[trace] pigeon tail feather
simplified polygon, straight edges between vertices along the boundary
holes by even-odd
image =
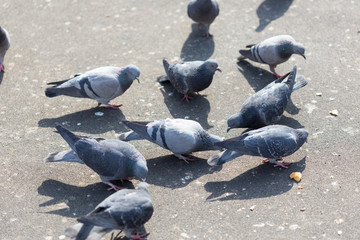
[[[132,122],[124,120],[122,122],[128,127],[134,131],[135,132],[143,138],[140,139],[144,139],[148,136],[147,129],[147,124],[151,122],[140,122],[134,121]],[[134,134],[133,136],[135,136]]]
[[[142,136],[141,136],[137,133],[133,131],[129,131],[129,132],[119,134],[118,137],[119,140],[127,142],[127,141],[138,140],[146,139]]]
[[[225,151],[219,153],[211,157],[207,160],[207,163],[211,166],[218,166],[230,161],[244,154],[241,153],[236,151],[229,150],[225,150]]]
[[[85,163],[79,158],[78,157],[74,151],[70,150],[69,151],[65,151],[50,153],[45,159],[44,157],[44,162],[58,162],[62,161],[69,162],[77,162],[83,164]]]
[[[295,82],[292,92],[293,92],[307,85],[308,83],[305,78],[305,77],[301,75],[297,75],[299,76],[296,76]]]
[[[56,124],[56,128],[58,132],[64,139],[69,145],[71,148],[71,149],[75,151],[75,146],[74,146],[76,142],[77,141],[81,138],[80,137],[74,134],[65,128],[60,125],[61,124]]]

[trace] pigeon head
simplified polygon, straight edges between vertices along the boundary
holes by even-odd
[[[147,176],[148,170],[147,166],[146,161],[142,156],[138,156],[144,159],[137,161],[136,162],[136,166],[134,166],[133,171],[134,177],[139,180],[141,181],[145,181]]]
[[[136,65],[130,64],[131,65],[127,65],[124,69],[124,72],[128,79],[131,81],[135,80],[135,79],[140,83],[139,77],[140,75],[140,70]]]
[[[148,183],[144,182],[140,182],[138,185],[137,189],[145,190],[148,191],[148,187],[149,187]]]
[[[205,69],[211,71],[209,72],[215,73],[217,71],[222,72],[222,71],[218,66],[218,64],[216,60],[210,59],[206,61],[205,61],[203,65]]]
[[[262,120],[258,114],[258,112],[255,107],[250,107],[243,111],[243,110],[238,113],[235,114],[230,117],[227,122],[228,125],[227,132],[231,129],[234,128],[245,128],[249,127],[254,128],[263,126],[264,124]]]
[[[304,129],[297,129],[296,131],[298,140],[297,141],[299,146],[302,146],[306,141],[307,143],[307,139],[309,132]]]
[[[305,50],[304,46],[300,43],[296,43],[298,42],[294,43],[293,42],[292,49],[293,53],[296,54],[300,55],[305,59],[306,59],[305,54]]]

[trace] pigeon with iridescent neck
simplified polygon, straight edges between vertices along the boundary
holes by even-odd
[[[110,182],[114,180],[126,180],[131,178],[135,178],[142,181],[145,181],[148,170],[146,160],[137,149],[130,144],[116,139],[108,139],[79,136],[74,134],[65,128],[58,124],[56,128],[58,132],[70,146],[72,150],[51,153],[43,160],[46,162],[58,162],[62,161],[83,163],[97,173],[101,177],[102,182],[110,186],[110,189],[119,190],[122,189]]]
[[[183,100],[189,100],[193,98],[188,94],[190,93],[199,92],[209,87],[212,82],[214,75],[216,71],[221,71],[216,60],[209,59],[205,61],[190,61],[182,63],[174,64],[170,64],[163,58],[163,65],[167,76],[157,79],[161,83],[166,81],[170,81],[173,86],[179,93],[184,94]]]
[[[215,19],[219,14],[219,6],[216,0],[191,0],[188,5],[188,16],[194,21],[198,23],[198,27],[200,28],[204,28],[205,32],[205,37],[210,37],[209,29],[210,25]]]
[[[308,83],[302,75],[296,76],[297,69],[296,65],[291,72],[276,80],[270,83],[262,89],[245,100],[239,113],[233,115],[227,120],[228,127],[227,131],[233,128],[257,128],[272,124],[280,120],[285,110],[293,92],[307,85]]]
[[[185,161],[192,160],[192,159],[182,155],[199,151],[216,150],[220,150],[221,148],[214,145],[214,142],[222,141],[222,138],[206,132],[198,122],[192,120],[180,119],[166,119],[164,120],[158,120],[150,122],[123,121],[123,123],[133,131],[120,134],[119,139],[124,141],[139,140],[145,139],[173,152],[176,157]]]
[[[81,98],[88,98],[96,100],[98,102],[98,106],[103,104],[110,108],[118,109],[121,105],[115,105],[109,104],[109,101],[123,94],[132,84],[135,79],[139,81],[140,69],[134,65],[128,65],[123,68],[107,66],[94,69],[83,73],[77,74],[73,77],[69,79],[61,81],[48,83],[50,85],[56,85],[46,89],[44,94],[48,97],[54,97],[62,95]]]
[[[151,233],[146,233],[140,234],[139,232],[143,229],[143,225],[150,220],[154,210],[150,194],[148,190],[148,184],[144,182],[140,182],[137,189],[124,189],[112,194],[95,207],[95,209],[87,215],[76,219],[80,222],[70,227],[65,230],[65,235],[71,238],[75,238],[78,240],[100,240],[104,235],[112,230],[120,230],[116,237],[116,239],[123,230],[128,240],[144,240]]]
[[[291,56],[292,54],[296,54],[301,55],[305,60],[305,50],[304,46],[300,43],[296,42],[294,38],[288,35],[279,35],[267,39],[257,44],[246,45],[246,47],[251,49],[243,49],[238,51],[241,55],[238,59],[239,61],[243,60],[247,58],[253,61],[270,65],[270,69],[277,78],[282,77],[274,71],[277,65],[287,61]]]
[[[249,131],[237,137],[225,140],[221,142],[216,142],[215,145],[226,149],[226,150],[215,155],[208,159],[207,162],[210,166],[221,165],[243,155],[266,157],[265,158],[264,162],[269,162],[286,169],[289,164],[284,162],[277,162],[283,159],[282,158],[290,155],[297,151],[307,140],[308,132],[304,129],[294,129],[290,127],[282,125],[271,125],[258,129]]]

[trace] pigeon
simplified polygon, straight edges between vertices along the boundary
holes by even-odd
[[[204,130],[198,122],[192,120],[178,119],[168,119],[149,122],[123,121],[123,123],[133,131],[121,134],[117,137],[121,140],[126,141],[146,139],[160,146],[173,152],[175,156],[187,162],[193,160],[193,159],[181,155],[199,151],[214,150],[221,150],[221,147],[214,146],[214,142],[222,141],[222,138],[211,134]]]
[[[113,180],[122,180],[131,178],[135,178],[144,181],[146,178],[148,170],[145,159],[138,150],[130,144],[116,139],[110,139],[96,138],[76,135],[57,123],[56,128],[58,132],[70,146],[72,150],[59,152],[51,153],[44,159],[44,162],[57,162],[62,161],[83,163],[99,174],[102,182],[110,186],[109,190],[120,190],[120,188],[110,182]]]
[[[213,75],[214,75],[216,71],[222,72],[220,68],[218,68],[218,64],[216,60],[209,59],[205,61],[191,61],[182,63],[174,64],[170,64],[163,58],[163,63],[165,71],[167,76],[158,80],[160,82],[170,81],[176,90],[181,93],[184,94],[184,98],[181,100],[189,100],[193,98],[187,94],[201,91],[209,87],[213,79]]]
[[[220,142],[216,142],[215,145],[226,149],[226,150],[215,155],[208,159],[207,163],[212,166],[217,165],[221,165],[238,157],[243,155],[258,156],[268,158],[263,161],[275,164],[274,166],[280,166],[286,169],[289,164],[284,162],[277,162],[283,158],[290,155],[297,151],[307,140],[308,132],[304,129],[294,129],[290,127],[282,125],[271,125],[258,129],[249,131],[238,137],[233,138]]]
[[[233,128],[257,128],[269,125],[280,120],[291,96],[292,92],[307,85],[307,82],[303,76],[296,76],[297,67],[295,66],[291,72],[276,80],[270,83],[262,89],[250,97],[245,100],[239,113],[232,115],[227,122],[228,126],[227,131]]]
[[[198,27],[200,28],[204,28],[205,30],[205,37],[210,37],[209,29],[210,25],[215,19],[219,14],[219,6],[217,1],[215,0],[191,0],[188,5],[188,15],[193,21],[198,22]]]
[[[140,235],[138,232],[151,217],[154,210],[152,203],[151,197],[148,190],[148,184],[144,182],[140,182],[137,189],[124,189],[112,194],[95,207],[96,208],[86,216],[76,219],[80,222],[70,227],[65,230],[65,235],[71,238],[75,238],[78,240],[100,240],[102,236],[114,229],[118,229],[122,231],[124,231],[127,238],[134,239],[143,239],[151,233],[147,233]],[[135,235],[133,235],[133,231],[137,231]]]
[[[104,67],[100,67],[86,72],[77,74],[73,77],[69,79],[61,81],[48,83],[48,85],[56,85],[46,89],[44,94],[48,97],[55,97],[61,95],[83,98],[90,98],[96,100],[99,106],[103,104],[110,108],[117,109],[123,105],[115,105],[109,104],[109,101],[123,94],[131,85],[135,79],[139,81],[140,69],[136,66],[131,64],[121,68],[108,66]]]
[[[5,29],[0,26],[0,72],[5,72],[5,68],[3,64],[4,58],[7,50],[9,49],[10,45],[10,40],[9,35],[6,29]]]
[[[301,55],[305,60],[305,49],[303,45],[295,41],[294,38],[288,35],[279,35],[267,39],[257,44],[246,45],[246,47],[251,49],[238,50],[241,55],[238,59],[239,61],[243,60],[247,58],[253,61],[261,63],[268,64],[272,73],[276,76],[276,78],[282,77],[274,71],[277,65],[287,61],[291,56],[292,54],[296,54]]]

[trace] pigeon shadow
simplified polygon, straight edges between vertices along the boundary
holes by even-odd
[[[294,181],[289,178],[290,173],[295,171],[300,172],[304,171],[306,164],[306,156],[303,159],[295,163],[291,164],[287,170],[283,169],[275,168],[269,164],[262,164],[245,172],[231,180],[218,182],[209,182],[205,184],[205,190],[211,194],[207,198],[208,201],[217,201],[240,200],[259,198],[264,198],[282,194],[288,191],[293,187]]]
[[[215,45],[214,41],[212,37],[207,38],[201,36],[198,29],[197,24],[192,24],[191,27],[192,27],[192,31],[184,43],[182,49],[181,48],[180,58],[184,61],[205,60],[209,59],[212,55],[214,51],[215,47]]]
[[[125,120],[125,116],[123,114],[121,110],[117,110],[100,107],[94,107],[96,108],[89,109],[82,111],[73,113],[59,117],[55,118],[46,118],[42,119],[38,122],[38,126],[44,128],[51,128],[55,127],[55,124],[58,123],[62,124],[68,129],[72,131],[88,133],[89,134],[101,134],[113,130],[117,132],[122,132],[127,130],[123,125],[118,123],[122,121],[120,120]],[[101,112],[105,114],[102,116],[96,116],[95,113],[97,112]]]
[[[256,32],[260,32],[264,30],[271,22],[283,16],[285,13],[289,8],[293,1],[294,0],[264,0],[259,6],[256,11],[259,21],[259,25],[255,30]]]
[[[200,123],[203,128],[207,130],[214,127],[208,123],[208,116],[210,112],[211,107],[209,102],[204,95],[196,94],[192,94],[193,99],[189,101],[182,101],[183,95],[177,92],[169,82],[164,82],[166,83],[161,83],[163,87],[160,90],[164,98],[164,102],[173,118],[184,118],[188,119],[195,120]]]
[[[243,75],[250,85],[252,89],[256,92],[257,92],[263,88],[276,79],[272,73],[268,71],[253,65],[249,62],[245,60],[240,60],[242,61],[238,61],[237,66],[238,64],[238,69]],[[295,105],[290,98],[286,107],[285,111],[293,115],[294,115],[298,114],[300,109],[297,107]]]
[[[198,158],[194,156],[189,156],[195,160],[188,163],[184,161],[179,159],[173,155],[168,155],[147,160],[147,164],[149,172],[147,176],[147,182],[154,185],[174,189],[186,187],[188,184],[204,175],[213,173],[220,170],[217,168],[215,168],[208,165],[205,159]]]
[[[87,214],[95,208],[97,204],[98,204],[115,191],[107,191],[108,186],[101,182],[83,187],[74,186],[60,182],[56,180],[48,179],[41,184],[38,188],[38,194],[53,198],[43,203],[38,206],[50,210],[45,210],[47,214],[54,214],[66,217],[76,218]],[[112,182],[118,186],[129,188],[134,188],[133,184],[129,181],[125,181],[121,185],[119,181]]]

